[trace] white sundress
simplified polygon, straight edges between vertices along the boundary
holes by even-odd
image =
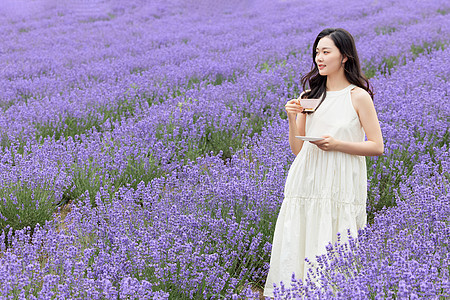
[[[293,272],[297,279],[305,280],[309,265],[304,261],[307,257],[311,262],[315,262],[315,255],[326,254],[326,244],[337,242],[337,232],[341,233],[341,241],[346,241],[347,230],[350,229],[352,236],[356,237],[359,229],[363,228],[366,224],[367,173],[365,157],[334,151],[322,151],[315,144],[305,141],[301,150],[293,161],[287,176],[284,192],[284,199],[282,203],[276,224],[273,241],[269,272],[264,291],[264,296],[273,297],[273,284],[279,285],[281,280],[285,286],[289,288]],[[365,140],[365,134],[357,114],[352,104],[350,93],[356,85],[350,85],[341,91],[327,91],[326,98],[317,110],[306,117],[306,136],[313,136],[329,135],[339,140],[355,142],[361,142]]]

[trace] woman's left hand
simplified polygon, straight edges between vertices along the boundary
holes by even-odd
[[[337,140],[330,136],[322,136],[324,139],[317,141],[311,141],[311,143],[315,144],[318,148],[324,151],[331,151],[335,150],[338,144],[338,140]]]

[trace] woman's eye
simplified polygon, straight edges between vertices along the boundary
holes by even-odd
[[[324,51],[324,54],[330,53],[328,51]]]

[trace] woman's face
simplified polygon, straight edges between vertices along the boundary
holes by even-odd
[[[343,62],[347,61],[347,58],[343,58],[339,50],[335,45],[332,39],[328,37],[324,37],[319,40],[317,45],[316,52],[315,61],[319,70],[319,74],[323,76],[328,76],[340,71],[341,67],[343,69]]]

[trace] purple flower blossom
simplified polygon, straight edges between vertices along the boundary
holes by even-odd
[[[293,157],[288,146],[284,102],[300,94],[299,79],[310,67],[310,44],[318,32],[326,26],[340,26],[354,34],[365,72],[370,75],[375,91],[375,103],[385,140],[385,156],[369,159],[368,212],[372,221],[356,238],[342,233],[323,256],[309,259],[312,267],[305,282],[294,279],[275,287],[275,298],[426,298],[449,297],[448,237],[449,187],[449,71],[442,62],[449,61],[447,0],[418,3],[395,1],[363,1],[357,4],[346,1],[331,5],[327,20],[317,25],[318,3],[300,3],[289,1],[261,1],[219,2],[213,7],[202,1],[173,1],[145,3],[138,0],[125,3],[114,1],[74,1],[69,5],[39,0],[27,9],[19,1],[14,14],[11,0],[0,8],[0,132],[0,296],[7,298],[132,298],[155,299],[182,298],[258,298],[250,286],[262,286],[267,273],[273,229],[283,196],[285,176]],[[71,202],[68,214],[55,213],[55,206]],[[313,276],[319,280],[320,288],[314,283]]]

